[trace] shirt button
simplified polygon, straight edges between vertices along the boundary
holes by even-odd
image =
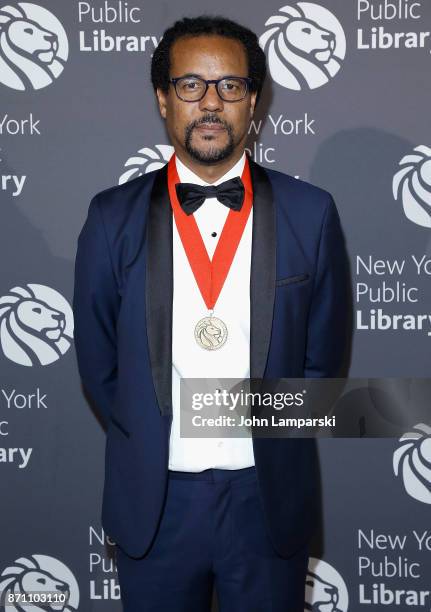
[[[212,232],[211,235],[212,237],[216,237],[217,235],[217,233],[216,232]]]

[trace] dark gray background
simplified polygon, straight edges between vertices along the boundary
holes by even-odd
[[[86,52],[79,50],[79,32],[105,28],[107,34],[160,35],[178,17],[217,12],[243,23],[260,35],[265,31],[265,21],[285,4],[270,0],[264,4],[245,2],[182,2],[128,1],[128,6],[141,6],[142,24],[78,23],[78,2],[45,0],[38,3],[57,15],[68,35],[69,56],[62,74],[49,86],[39,90],[15,91],[0,83],[0,121],[6,113],[13,119],[26,119],[31,112],[39,122],[40,135],[1,135],[0,174],[24,174],[28,177],[19,198],[1,189],[1,297],[14,288],[36,283],[54,288],[71,303],[76,240],[86,216],[89,201],[95,193],[118,182],[126,161],[142,148],[169,143],[159,116],[149,77],[151,52]],[[431,256],[429,229],[409,221],[392,194],[392,180],[401,159],[419,145],[430,145],[430,45],[424,49],[357,50],[356,29],[383,25],[386,31],[420,31],[431,27],[431,4],[422,0],[419,20],[356,21],[357,3],[350,0],[327,0],[321,3],[338,18],[346,34],[347,51],[338,74],[325,85],[312,91],[290,91],[269,79],[255,120],[265,123],[257,142],[276,148],[274,168],[330,190],[338,207],[351,260],[353,286],[367,277],[355,275],[356,256],[406,260],[413,254]],[[90,598],[90,579],[100,594],[103,579],[115,578],[115,571],[89,570],[90,553],[101,553],[107,570],[109,562],[104,546],[89,543],[90,526],[100,531],[100,510],[103,479],[104,434],[82,395],[73,345],[60,359],[47,366],[22,367],[0,352],[1,383],[0,420],[8,421],[9,436],[0,438],[0,447],[33,447],[29,465],[21,470],[14,464],[0,463],[2,479],[0,575],[18,559],[36,554],[47,555],[64,563],[77,579],[82,611],[121,610],[119,602]],[[392,588],[429,589],[430,552],[416,550],[410,533],[429,529],[430,505],[413,498],[393,471],[392,458],[398,439],[360,440],[320,440],[319,444],[323,494],[323,523],[312,554],[330,564],[342,575],[349,592],[349,611],[371,609],[358,601],[358,585],[383,582]],[[428,377],[431,339],[424,331],[355,331],[352,346],[351,377]],[[373,529],[377,533],[407,535],[406,547],[400,554],[421,564],[421,579],[358,577],[358,529],[368,533]],[[420,288],[418,304],[370,305],[388,312],[430,313],[429,277],[417,278],[409,266],[400,280]],[[267,116],[301,119],[306,114],[314,120],[315,134],[275,135]],[[38,387],[46,397],[47,408],[8,409],[4,393],[33,394]],[[376,561],[399,554],[375,549],[366,553]],[[388,275],[368,278],[371,285],[395,280]],[[101,7],[104,3],[93,1],[91,7]]]

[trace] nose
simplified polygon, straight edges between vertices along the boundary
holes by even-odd
[[[218,111],[223,110],[223,101],[218,94],[216,87],[217,86],[213,83],[209,85],[207,91],[204,97],[200,100],[199,105],[200,110]]]

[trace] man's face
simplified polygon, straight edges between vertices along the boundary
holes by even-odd
[[[177,96],[172,83],[167,94],[158,89],[157,94],[160,112],[165,121],[168,133],[175,150],[182,152],[184,157],[205,164],[213,164],[231,157],[244,149],[250,121],[253,116],[257,92],[248,93],[244,99],[236,102],[225,102],[219,96],[214,85],[210,84],[203,100],[191,102],[182,101]],[[170,60],[171,65],[170,78],[177,78],[188,75],[199,76],[204,79],[217,79],[227,76],[248,77],[248,69],[246,51],[239,41],[216,35],[206,36],[181,37],[172,45]]]

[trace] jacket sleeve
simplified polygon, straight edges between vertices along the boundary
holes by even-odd
[[[97,195],[90,202],[87,218],[78,237],[75,265],[73,307],[75,327],[75,347],[79,373],[84,387],[101,418],[103,425],[107,427],[115,394],[117,378],[117,358],[116,325],[120,300],[111,262],[109,248]]]
[[[306,351],[304,369],[304,377],[316,378],[321,377],[340,377],[344,375],[342,371],[349,333],[351,304],[350,297],[350,269],[338,212],[332,196],[330,196],[322,225],[315,276],[308,321]]]

